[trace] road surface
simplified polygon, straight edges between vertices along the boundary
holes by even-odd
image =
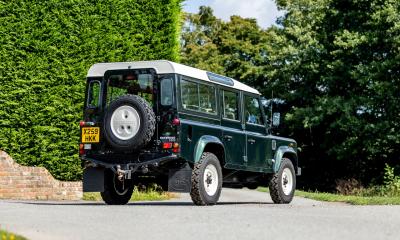
[[[218,205],[209,207],[200,207],[192,205],[189,195],[183,193],[179,199],[159,202],[143,202],[133,203],[123,206],[108,206],[98,202],[88,202],[84,201],[74,202],[20,201],[0,200],[0,228],[12,231],[27,237],[32,240],[50,240],[66,239],[76,240],[83,239],[87,240],[112,239],[186,240],[197,239],[211,240],[216,239],[239,240],[250,239],[336,239],[400,239],[400,206],[355,206],[339,203],[326,203],[296,197],[290,205],[276,205],[272,203],[268,193],[246,190],[224,189]]]

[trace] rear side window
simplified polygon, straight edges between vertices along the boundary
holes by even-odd
[[[182,106],[184,109],[198,111],[199,109],[199,103],[198,88],[197,83],[192,82],[184,80],[181,80],[181,94]]]
[[[173,80],[170,78],[166,78],[161,80],[160,89],[161,87],[160,93],[161,91],[161,105],[165,106],[169,106],[172,105],[173,101]]]
[[[216,88],[212,86],[208,85],[201,84],[185,80],[181,80],[181,100],[183,109],[202,112],[210,114],[216,114]]]
[[[199,93],[200,107],[200,111],[208,113],[215,114],[216,112],[216,91],[215,87],[201,84],[199,84]]]
[[[245,96],[245,111],[246,123],[261,125],[264,125],[264,121],[263,120],[260,106],[258,98],[251,97],[249,96]]]
[[[91,83],[90,81],[88,92],[87,106],[90,107],[98,107],[100,102],[100,88],[101,90],[100,82],[98,81],[92,81]]]
[[[238,94],[233,92],[223,90],[223,104],[224,108],[223,117],[226,119],[235,120],[239,120],[238,107]]]

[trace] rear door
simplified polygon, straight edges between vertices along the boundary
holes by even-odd
[[[246,153],[246,136],[243,130],[240,106],[240,95],[239,91],[228,89],[221,88],[220,91],[222,109],[221,114],[221,118],[222,138],[225,148],[225,159],[226,163],[225,167],[235,169],[245,169],[247,164]]]

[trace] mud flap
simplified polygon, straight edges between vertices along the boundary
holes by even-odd
[[[104,190],[104,168],[96,167],[97,168],[90,167],[84,169],[83,178],[83,192],[103,192]]]
[[[184,168],[178,169],[171,169],[169,170],[168,189],[169,192],[181,192],[185,193],[190,192],[191,188],[191,180],[192,170],[188,165]]]

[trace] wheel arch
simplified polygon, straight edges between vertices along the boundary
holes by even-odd
[[[221,140],[217,137],[209,135],[205,135],[201,137],[200,138],[196,144],[194,154],[194,163],[195,163],[199,162],[203,152],[210,152],[216,155],[219,160],[221,164],[221,167],[223,167],[225,163],[225,149],[223,144]]]
[[[292,163],[294,167],[296,175],[297,173],[298,175],[298,158],[296,150],[294,148],[287,146],[282,146],[277,149],[277,150],[274,157],[274,162],[273,169],[275,173],[278,172],[280,166],[283,158],[288,158]]]

